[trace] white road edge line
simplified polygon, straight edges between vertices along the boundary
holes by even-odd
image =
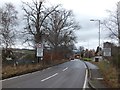
[[[83,90],[85,90],[87,82],[88,72],[87,68],[86,70],[85,81],[84,80]]]
[[[57,73],[54,74],[46,78],[41,80],[41,82],[46,81],[46,80],[51,78],[59,74]]]
[[[66,68],[61,71],[65,71],[69,68],[67,66]]]
[[[26,74],[22,75],[9,78],[2,80],[1,81],[1,82],[9,80],[16,79],[19,77],[21,77],[29,75],[31,73]]]
[[[46,69],[51,69],[51,67],[50,67]]]
[[[83,62],[86,69],[87,69],[87,67],[85,63],[86,62]]]
[[[0,80],[0,82],[3,82],[8,80],[17,79],[17,78],[26,76],[31,74],[35,74],[39,72],[41,72],[41,71],[37,71],[35,72],[29,73],[17,76],[5,79],[4,80]],[[50,67],[46,69],[51,69],[51,67]],[[41,70],[44,71],[45,71],[45,69]]]
[[[22,77],[32,74],[34,74],[42,71],[37,71],[35,72],[29,73],[17,76],[5,79],[4,80],[0,80],[0,82],[9,80],[16,79],[20,77]]]

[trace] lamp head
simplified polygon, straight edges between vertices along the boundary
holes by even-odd
[[[93,19],[89,20],[92,21],[96,21]]]

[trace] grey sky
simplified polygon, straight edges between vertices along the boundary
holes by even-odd
[[[77,36],[77,41],[76,45],[77,47],[80,46],[84,46],[86,48],[92,49],[94,48],[95,50],[98,44],[98,22],[90,22],[90,19],[98,19],[102,20],[109,15],[108,14],[107,12],[106,14],[106,10],[114,10],[116,7],[116,3],[120,0],[47,0],[45,1],[52,5],[61,4],[62,4],[64,8],[73,10],[74,13],[77,21],[79,21],[82,28],[79,31],[75,32]],[[16,9],[20,9],[21,5],[21,1],[26,1],[30,2],[33,0],[2,0],[1,2],[0,0],[0,5],[4,4],[6,2],[11,2],[18,8]],[[106,38],[108,34],[108,32],[103,30],[102,29],[101,27],[101,46],[103,42],[108,41],[110,40],[107,38]]]

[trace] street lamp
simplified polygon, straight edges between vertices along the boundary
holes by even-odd
[[[100,20],[96,19],[98,20],[91,19],[90,21],[97,21],[99,24],[99,48],[100,46]]]

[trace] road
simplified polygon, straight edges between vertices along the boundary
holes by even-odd
[[[83,61],[82,61],[75,59],[76,60],[72,60],[68,62],[55,66],[45,69],[41,71],[36,71],[38,72],[31,73],[24,75],[19,76],[8,79],[2,81],[2,88],[86,88],[87,86],[87,80],[86,67]]]

